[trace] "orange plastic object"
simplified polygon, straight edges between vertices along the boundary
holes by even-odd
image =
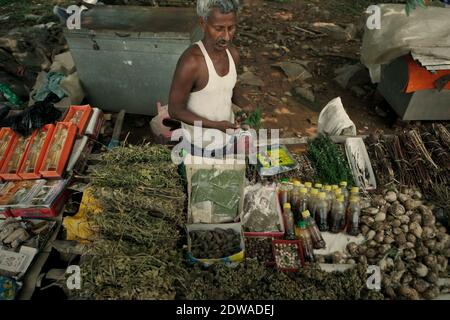
[[[42,176],[48,178],[60,178],[63,174],[68,161],[69,160],[77,132],[77,127],[75,124],[66,122],[58,122],[54,130],[49,144],[47,148],[39,171]]]
[[[408,82],[406,88],[406,93],[411,93],[420,90],[424,90],[435,89],[435,85],[434,82],[442,76],[450,74],[450,70],[438,70],[434,74],[429,71],[424,67],[420,66],[410,55],[406,56],[408,68]],[[447,83],[444,87],[444,89],[450,90],[450,83]]]
[[[29,145],[24,156],[23,161],[19,169],[18,175],[24,180],[29,179],[37,179],[41,178],[41,174],[39,172],[46,150],[50,142],[55,125],[49,124],[38,130],[34,131],[29,142]]]
[[[63,122],[70,122],[76,125],[78,129],[78,135],[83,135],[93,110],[91,106],[89,105],[85,105],[81,106],[70,106],[70,107],[66,115],[63,120]]]
[[[0,133],[0,168],[2,167],[5,161],[9,151],[12,146],[17,138],[17,136],[13,130],[9,128],[1,128]]]
[[[24,155],[26,154],[27,148],[31,139],[31,136],[27,137],[17,136],[7,155],[3,164],[0,170],[0,177],[5,180],[21,180],[21,178],[18,174],[19,169],[23,161]]]

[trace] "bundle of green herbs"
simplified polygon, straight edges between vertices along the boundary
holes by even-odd
[[[345,156],[333,141],[327,135],[320,134],[319,136],[308,143],[308,157],[312,162],[318,177],[321,182],[331,184],[338,184],[342,181],[347,181],[349,187],[354,184],[353,176]]]

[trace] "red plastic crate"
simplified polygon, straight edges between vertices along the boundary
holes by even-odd
[[[298,268],[290,268],[280,267],[280,266],[276,258],[276,245],[278,244],[296,247],[300,264],[301,267],[305,266],[304,265],[304,258],[302,245],[300,240],[289,240],[273,239],[272,242],[273,254],[277,269],[283,271],[290,272],[294,272],[298,270]]]
[[[89,105],[83,105],[81,106],[70,106],[68,111],[62,122],[67,122],[72,123],[76,125],[78,129],[77,133],[79,136],[83,135],[90,118],[93,110],[91,106]]]
[[[14,143],[17,136],[15,132],[12,129],[8,128],[1,128],[0,133],[0,168],[2,167],[4,163],[10,149]]]
[[[3,179],[8,181],[13,180],[19,180],[23,179],[18,175],[18,173],[22,164],[27,151],[28,146],[32,136],[27,137],[17,136],[8,153],[0,170],[0,177]]]
[[[60,178],[64,175],[65,168],[70,157],[77,132],[77,127],[74,123],[58,122],[53,131],[50,142],[45,152],[39,171],[42,176],[48,178]]]
[[[53,131],[55,127],[53,124],[49,124],[38,130],[34,131],[29,142],[23,161],[19,169],[18,175],[24,180],[33,179],[38,179],[42,177],[39,171],[41,165],[47,148],[50,142],[52,135]]]

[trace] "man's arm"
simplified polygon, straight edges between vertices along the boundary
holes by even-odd
[[[241,108],[246,111],[253,111],[255,108],[253,104],[242,94],[242,90],[239,85],[237,83],[233,90],[232,102]],[[240,62],[240,57],[238,52],[236,48],[234,47],[230,47],[230,52],[232,56],[237,70],[238,66]]]
[[[198,63],[195,56],[194,56],[187,51],[179,58],[172,82],[169,98],[169,105],[168,109],[170,117],[178,120],[193,126],[195,121],[202,121],[202,126],[205,128],[214,128],[225,132],[229,128],[235,129],[239,126],[227,121],[212,121],[203,117],[202,117],[187,109],[188,98],[197,78],[198,70]]]

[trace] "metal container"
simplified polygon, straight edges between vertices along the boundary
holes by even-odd
[[[379,91],[400,117],[404,120],[450,120],[450,90],[445,90],[439,91],[435,89],[425,90],[421,90],[411,93],[405,93],[405,89],[408,82],[408,69],[406,61],[403,56],[398,58],[389,64],[382,67],[381,76],[381,80],[378,86]]]
[[[107,111],[118,111],[123,109],[128,113],[151,115],[157,115],[156,104],[157,100],[167,105],[170,87],[174,71],[179,57],[192,43],[201,39],[202,34],[198,26],[196,11],[192,8],[137,7],[129,6],[98,6],[82,13],[80,29],[64,29],[64,33],[77,68],[78,73],[89,104]]]

